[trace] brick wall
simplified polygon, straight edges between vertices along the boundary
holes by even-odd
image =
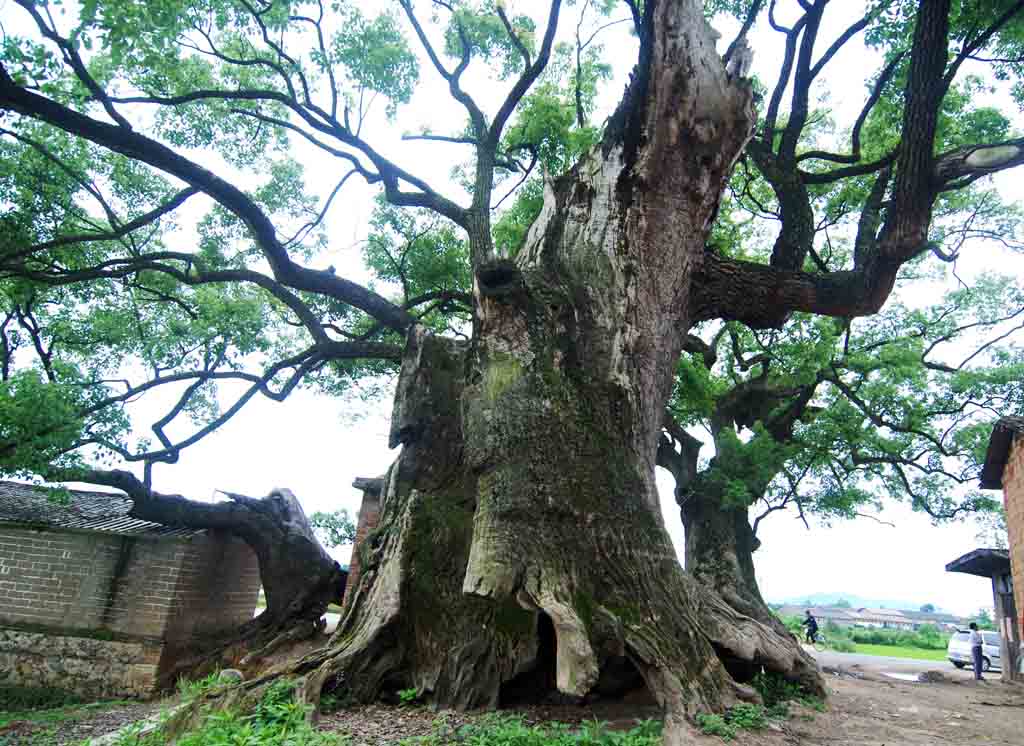
[[[0,527],[0,623],[37,624],[61,627],[94,629],[99,627],[109,600],[109,595],[119,555],[120,538],[91,534],[31,530],[11,527]]]
[[[151,637],[163,637],[171,615],[175,613],[175,595],[181,566],[188,545],[177,539],[156,540],[126,537],[122,539],[118,566],[119,572],[111,590],[110,606],[102,621],[103,628],[123,634]]]
[[[360,575],[359,556],[360,547],[370,532],[377,527],[380,517],[380,498],[379,491],[371,490],[365,490],[358,516],[356,534],[351,555],[350,564],[343,604],[347,606],[357,587]]]
[[[254,552],[241,540],[216,531],[192,537],[185,547],[175,590],[175,606],[166,631],[166,640],[177,642],[234,628],[253,618],[260,583],[258,562]]]
[[[1013,578],[1015,602],[1022,637],[1024,637],[1024,435],[1017,435],[1012,444],[1002,478],[1008,533],[1008,537]]]
[[[59,674],[66,662],[77,670],[73,690],[123,694],[152,691],[157,676],[173,668],[178,655],[192,639],[236,627],[252,618],[259,586],[258,562],[252,550],[241,540],[213,532],[182,538],[127,537],[105,534],[1,526],[0,531],[0,633],[8,641],[0,647],[0,670],[19,662],[18,682],[26,682],[35,676],[37,683],[61,686]],[[98,657],[92,683],[89,679],[88,656],[94,652]],[[46,647],[46,638],[55,641],[52,648]],[[138,653],[137,660],[129,660],[133,650]],[[39,627],[47,628],[47,634],[39,635]],[[78,658],[67,651],[79,650]]]

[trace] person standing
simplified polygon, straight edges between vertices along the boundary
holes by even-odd
[[[975,622],[970,622],[969,627],[970,631],[969,638],[972,656],[973,668],[975,680],[985,680],[982,675],[983,647],[983,638]]]

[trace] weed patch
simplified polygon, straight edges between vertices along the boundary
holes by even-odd
[[[308,718],[309,707],[297,703],[294,698],[294,682],[282,679],[269,686],[252,712],[245,714],[232,710],[208,711],[200,726],[180,736],[176,742],[180,746],[339,746],[349,740],[343,735],[316,731],[310,724]],[[137,729],[124,733],[116,746],[164,746],[166,737],[160,728],[142,736]],[[205,690],[199,686],[193,686],[188,690],[196,693]],[[206,677],[195,684],[208,681],[211,677]]]
[[[475,723],[452,730],[440,717],[435,723],[431,736],[399,740],[399,746],[446,746],[457,744],[464,746],[659,746],[661,738],[661,723],[653,720],[639,721],[636,727],[628,731],[610,731],[605,722],[586,723],[576,727],[561,723],[548,723],[541,725],[528,725],[518,715],[494,714],[483,718]]]
[[[4,685],[0,687],[0,713],[29,711],[51,709],[80,704],[84,701],[75,694],[57,688],[43,687],[30,687]]]

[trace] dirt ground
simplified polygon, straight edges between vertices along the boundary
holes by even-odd
[[[781,731],[763,735],[743,734],[735,743],[780,744],[817,744],[833,746],[898,746],[920,744],[944,744],[965,746],[977,744],[1019,746],[1024,743],[1024,685],[1002,683],[996,677],[982,682],[950,680],[934,683],[916,683],[886,680],[873,676],[862,678],[832,676],[830,682],[831,695],[827,712],[804,711],[781,725]]]
[[[835,746],[912,746],[916,745],[985,746],[1021,746],[1024,742],[1024,684],[1005,684],[994,678],[981,682],[950,679],[933,683],[916,683],[888,680],[879,675],[853,670],[829,674],[830,698],[825,712],[793,704],[790,718],[761,731],[741,731],[732,744]],[[342,711],[322,718],[320,727],[352,734],[352,746],[382,746],[401,738],[429,734],[438,721],[451,731],[478,715],[431,711],[424,708],[402,708],[371,706]],[[657,709],[649,705],[624,703],[598,704],[591,706],[528,707],[520,711],[529,722],[552,720],[577,723],[586,720],[607,721],[614,728],[629,728],[637,719],[657,717]],[[719,737],[699,737],[697,744],[723,744]]]
[[[995,676],[984,682],[948,678],[935,683],[915,683],[891,680],[875,672],[866,672],[855,667],[827,674],[831,694],[825,713],[793,704],[790,718],[761,731],[740,731],[733,745],[786,746],[797,744],[812,746],[879,746],[952,745],[1020,746],[1024,743],[1024,684],[1003,684]],[[404,738],[427,735],[437,728],[452,734],[459,726],[483,716],[478,713],[437,712],[427,708],[372,705],[343,710],[320,718],[320,728],[351,734],[351,746],[383,746]],[[96,713],[82,719],[44,728],[13,724],[0,733],[0,744],[45,744],[49,746],[72,746],[155,712],[161,703],[140,703]],[[518,710],[528,722],[559,721],[563,722],[604,721],[617,730],[629,728],[639,719],[659,717],[657,708],[643,700],[585,705],[529,706]],[[719,738],[707,736],[694,741],[702,746],[723,743]]]

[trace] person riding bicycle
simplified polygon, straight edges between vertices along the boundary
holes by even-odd
[[[801,622],[801,626],[807,626],[806,639],[809,644],[814,644],[816,641],[818,630],[818,623],[816,619],[812,614],[810,610],[806,610],[806,618]]]

